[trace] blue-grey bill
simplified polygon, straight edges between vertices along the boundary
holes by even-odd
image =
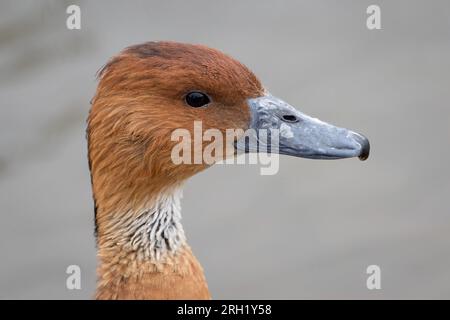
[[[250,132],[236,142],[236,149],[245,152],[268,152],[313,159],[337,159],[357,157],[361,160],[365,160],[369,157],[370,147],[368,139],[361,134],[326,123],[302,113],[284,101],[271,95],[248,99],[251,116]]]

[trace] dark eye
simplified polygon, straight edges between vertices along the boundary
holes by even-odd
[[[186,102],[189,106],[197,108],[200,107],[207,105],[210,101],[209,97],[205,94],[201,92],[191,92],[187,94],[185,98]]]

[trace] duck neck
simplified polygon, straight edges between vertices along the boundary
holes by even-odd
[[[202,268],[187,244],[184,231],[181,222],[181,212],[180,201],[182,194],[180,188],[166,192],[160,193],[146,201],[141,206],[120,210],[112,210],[108,213],[102,212],[97,214],[98,232],[98,254],[99,258],[98,275],[98,283],[96,297],[100,299],[206,299],[210,298]]]

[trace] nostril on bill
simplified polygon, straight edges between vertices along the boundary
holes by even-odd
[[[286,122],[290,123],[294,123],[299,121],[297,117],[294,115],[283,115],[282,118],[283,121]]]

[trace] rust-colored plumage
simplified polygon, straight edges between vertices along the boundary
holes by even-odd
[[[176,188],[192,175],[206,168],[207,164],[175,165],[171,159],[171,151],[175,143],[171,139],[171,132],[179,127],[192,130],[194,121],[201,120],[204,129],[249,128],[250,114],[245,100],[263,95],[263,89],[257,78],[243,65],[219,51],[202,46],[167,42],[151,42],[127,48],[108,62],[99,74],[100,81],[94,98],[88,122],[88,143],[93,192],[96,205],[96,218],[99,258],[97,299],[202,299],[210,297],[202,269],[186,243],[176,254],[157,261],[150,259],[128,244],[123,232],[126,223],[132,224],[134,215],[155,203],[159,196]],[[207,108],[192,108],[187,106],[184,98],[187,93],[197,90],[207,93],[212,99]]]

